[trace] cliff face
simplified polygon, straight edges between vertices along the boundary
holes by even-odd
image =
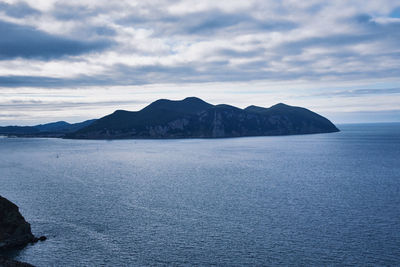
[[[30,224],[25,221],[24,217],[20,214],[19,209],[17,206],[8,200],[0,196],[0,249],[7,249],[11,248],[22,247],[34,241],[34,237],[31,231]]]
[[[93,139],[151,138],[211,138],[253,136],[283,135],[323,133],[340,131],[329,120],[307,109],[280,104],[267,108],[252,106],[242,109],[227,105],[212,105],[200,99],[191,97],[181,101],[159,100],[137,112],[122,111],[120,110],[102,118],[90,125],[66,136],[68,138]]]

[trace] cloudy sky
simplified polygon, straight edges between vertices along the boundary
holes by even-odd
[[[159,98],[180,99],[189,96],[198,96],[213,104],[229,103],[243,108],[252,104],[268,107],[279,102],[306,107],[327,116],[334,122],[400,121],[400,2],[391,0],[305,0],[188,1],[168,0],[132,1],[74,0],[64,1],[42,0],[26,1],[0,0],[0,125],[29,125],[59,120],[74,122],[103,116],[117,109],[136,110]]]

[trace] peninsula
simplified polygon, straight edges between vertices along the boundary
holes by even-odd
[[[256,136],[290,135],[303,134],[328,133],[340,131],[335,125],[324,117],[305,108],[291,106],[280,103],[268,108],[253,106],[242,109],[227,104],[213,105],[195,97],[189,97],[182,100],[175,101],[164,99],[157,100],[139,111],[132,111],[118,110],[111,114],[96,120],[92,120],[76,124],[56,123],[36,126],[32,129],[27,128],[31,132],[24,133],[24,127],[13,126],[13,128],[0,127],[0,134],[34,137],[38,136],[59,137],[73,139],[156,139],[179,138],[214,138]],[[13,129],[13,132],[7,132],[7,130]],[[60,129],[59,125],[64,126]]]
[[[193,96],[179,101],[174,101],[163,99],[154,102],[137,112],[118,110],[111,114],[97,120],[88,126],[84,127],[73,133],[67,134],[65,138],[92,139],[116,139],[139,138],[218,138],[228,137],[259,136],[304,134],[336,132],[340,131],[329,120],[304,108],[290,106],[283,104],[278,104],[268,108],[253,106],[242,109],[228,105],[213,105]]]

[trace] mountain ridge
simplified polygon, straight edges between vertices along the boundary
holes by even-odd
[[[153,102],[139,111],[130,111],[118,110],[73,133],[69,133],[64,137],[75,139],[114,139],[147,138],[161,139],[166,138],[218,138],[227,137],[258,136],[303,134],[335,132],[339,131],[334,124],[324,117],[305,108],[290,106],[282,103],[266,108],[255,106],[250,106],[244,109],[225,104],[213,105],[195,97],[188,97],[182,100],[175,100],[161,99]]]
[[[70,123],[63,121],[52,122],[44,124],[40,124],[32,126],[0,126],[0,134],[11,136],[30,137],[63,137],[67,133],[73,132],[87,126],[95,121],[97,119],[87,120],[82,122],[76,123]]]

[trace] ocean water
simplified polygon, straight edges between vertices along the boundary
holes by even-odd
[[[362,125],[339,125],[340,133],[295,136],[218,139],[92,141],[77,140],[0,138],[0,194],[16,203],[27,220],[31,223],[34,234],[48,236],[48,240],[11,253],[11,257],[40,266],[71,266],[214,265],[234,266],[255,265],[400,265],[400,124],[366,124]]]

